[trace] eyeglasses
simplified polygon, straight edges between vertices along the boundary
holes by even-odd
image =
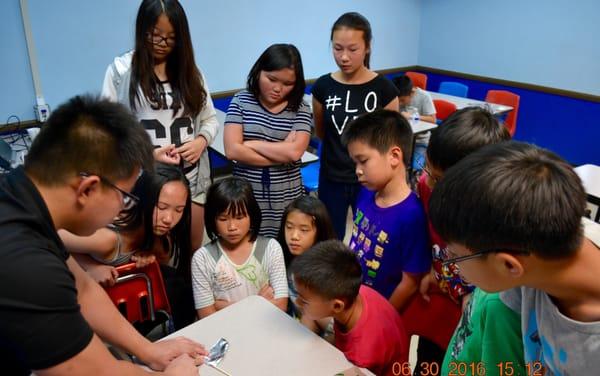
[[[88,172],[81,172],[78,174],[82,177],[87,178],[93,175],[98,176],[102,183],[107,185],[121,193],[123,206],[122,209],[124,211],[130,210],[139,203],[140,199],[136,196],[119,188],[116,185],[106,178],[100,175],[87,173]],[[139,173],[138,177],[141,175],[143,170],[140,169],[140,173]]]
[[[167,46],[172,47],[176,44],[176,41],[175,37],[164,37],[161,35],[154,32],[147,32],[147,37],[150,42],[155,45],[159,45],[164,41]]]
[[[417,164],[420,169],[426,174],[428,175],[435,185],[438,182],[441,177],[435,177],[428,167],[427,168],[427,164],[420,161],[418,161]]]
[[[492,249],[490,250],[486,250],[472,253],[468,255],[450,258],[442,261],[442,266],[447,266],[450,264],[454,264],[471,259],[477,258],[490,253],[498,253],[500,252],[516,254],[531,254],[527,251],[514,251],[503,249]],[[450,253],[454,253],[449,250],[448,251]]]

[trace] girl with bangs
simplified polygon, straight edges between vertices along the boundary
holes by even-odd
[[[252,186],[243,179],[236,177],[229,177],[215,183],[208,190],[205,216],[206,230],[212,241],[195,253],[192,259],[192,283],[197,314],[201,319],[251,295],[260,295],[284,311],[287,309],[288,291],[285,263],[281,245],[275,240],[258,235],[262,218],[261,211],[253,193]]]

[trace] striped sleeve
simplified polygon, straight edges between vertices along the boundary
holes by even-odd
[[[215,302],[212,286],[212,277],[216,268],[216,261],[208,253],[206,249],[203,247],[193,255],[191,266],[191,271],[193,294],[196,309],[204,308],[213,305]]]
[[[294,131],[303,131],[311,133],[312,123],[312,113],[310,107],[303,101],[298,109],[297,113],[292,129]]]
[[[242,108],[240,104],[240,92],[234,95],[231,101],[226,114],[225,122],[225,126],[230,123],[237,124],[243,124],[243,117]]]
[[[269,276],[269,282],[274,291],[274,298],[276,299],[289,297],[286,271],[282,248],[278,242],[274,239],[270,239],[268,243],[263,262],[265,268]]]

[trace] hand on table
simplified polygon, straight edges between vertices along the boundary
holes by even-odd
[[[190,356],[186,354],[182,354],[169,363],[167,367],[165,368],[164,373],[166,375],[180,376],[181,375],[194,376],[198,376],[198,370],[196,365],[194,361]]]
[[[151,368],[155,370],[164,370],[176,359],[182,355],[187,355],[193,359],[193,363],[197,366],[203,364],[204,360],[204,356],[208,354],[203,345],[184,337],[178,337],[174,339],[161,341],[152,343],[145,356],[139,356],[140,360],[146,364]],[[183,363],[182,367],[185,367],[185,360],[183,359],[178,361]]]

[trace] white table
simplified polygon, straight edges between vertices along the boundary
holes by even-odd
[[[476,106],[483,107],[489,106],[489,107],[494,115],[501,115],[509,112],[513,110],[513,107],[505,105],[498,104],[467,98],[450,95],[436,92],[428,91],[432,98],[433,99],[440,99],[445,100],[452,103],[456,106],[458,110],[468,107]]]
[[[598,247],[600,247],[600,224],[591,220],[587,218],[583,217],[582,222],[584,226],[584,233],[585,237],[589,239]]]
[[[582,181],[585,190],[587,194],[588,201],[594,205],[598,206],[595,217],[596,223],[600,218],[600,166],[589,164],[585,164],[580,166],[579,166],[574,169],[579,176]]]
[[[218,133],[215,137],[210,147],[211,148],[222,156],[226,158],[225,153],[223,135],[222,133]],[[316,155],[307,151],[305,151],[301,158],[301,162],[303,165],[318,161],[319,157]],[[227,115],[223,111],[216,109],[216,115],[219,122],[222,126],[224,125],[225,115]]]
[[[269,302],[258,296],[251,296],[172,334],[166,338],[184,336],[204,344],[208,349],[222,337],[226,339],[230,345],[228,352],[218,367],[234,376],[269,376],[293,375],[304,376],[332,376],[353,366],[339,350],[306,328]],[[223,376],[223,374],[204,364],[200,369],[201,376]],[[366,374],[371,374],[366,370],[362,370]]]

